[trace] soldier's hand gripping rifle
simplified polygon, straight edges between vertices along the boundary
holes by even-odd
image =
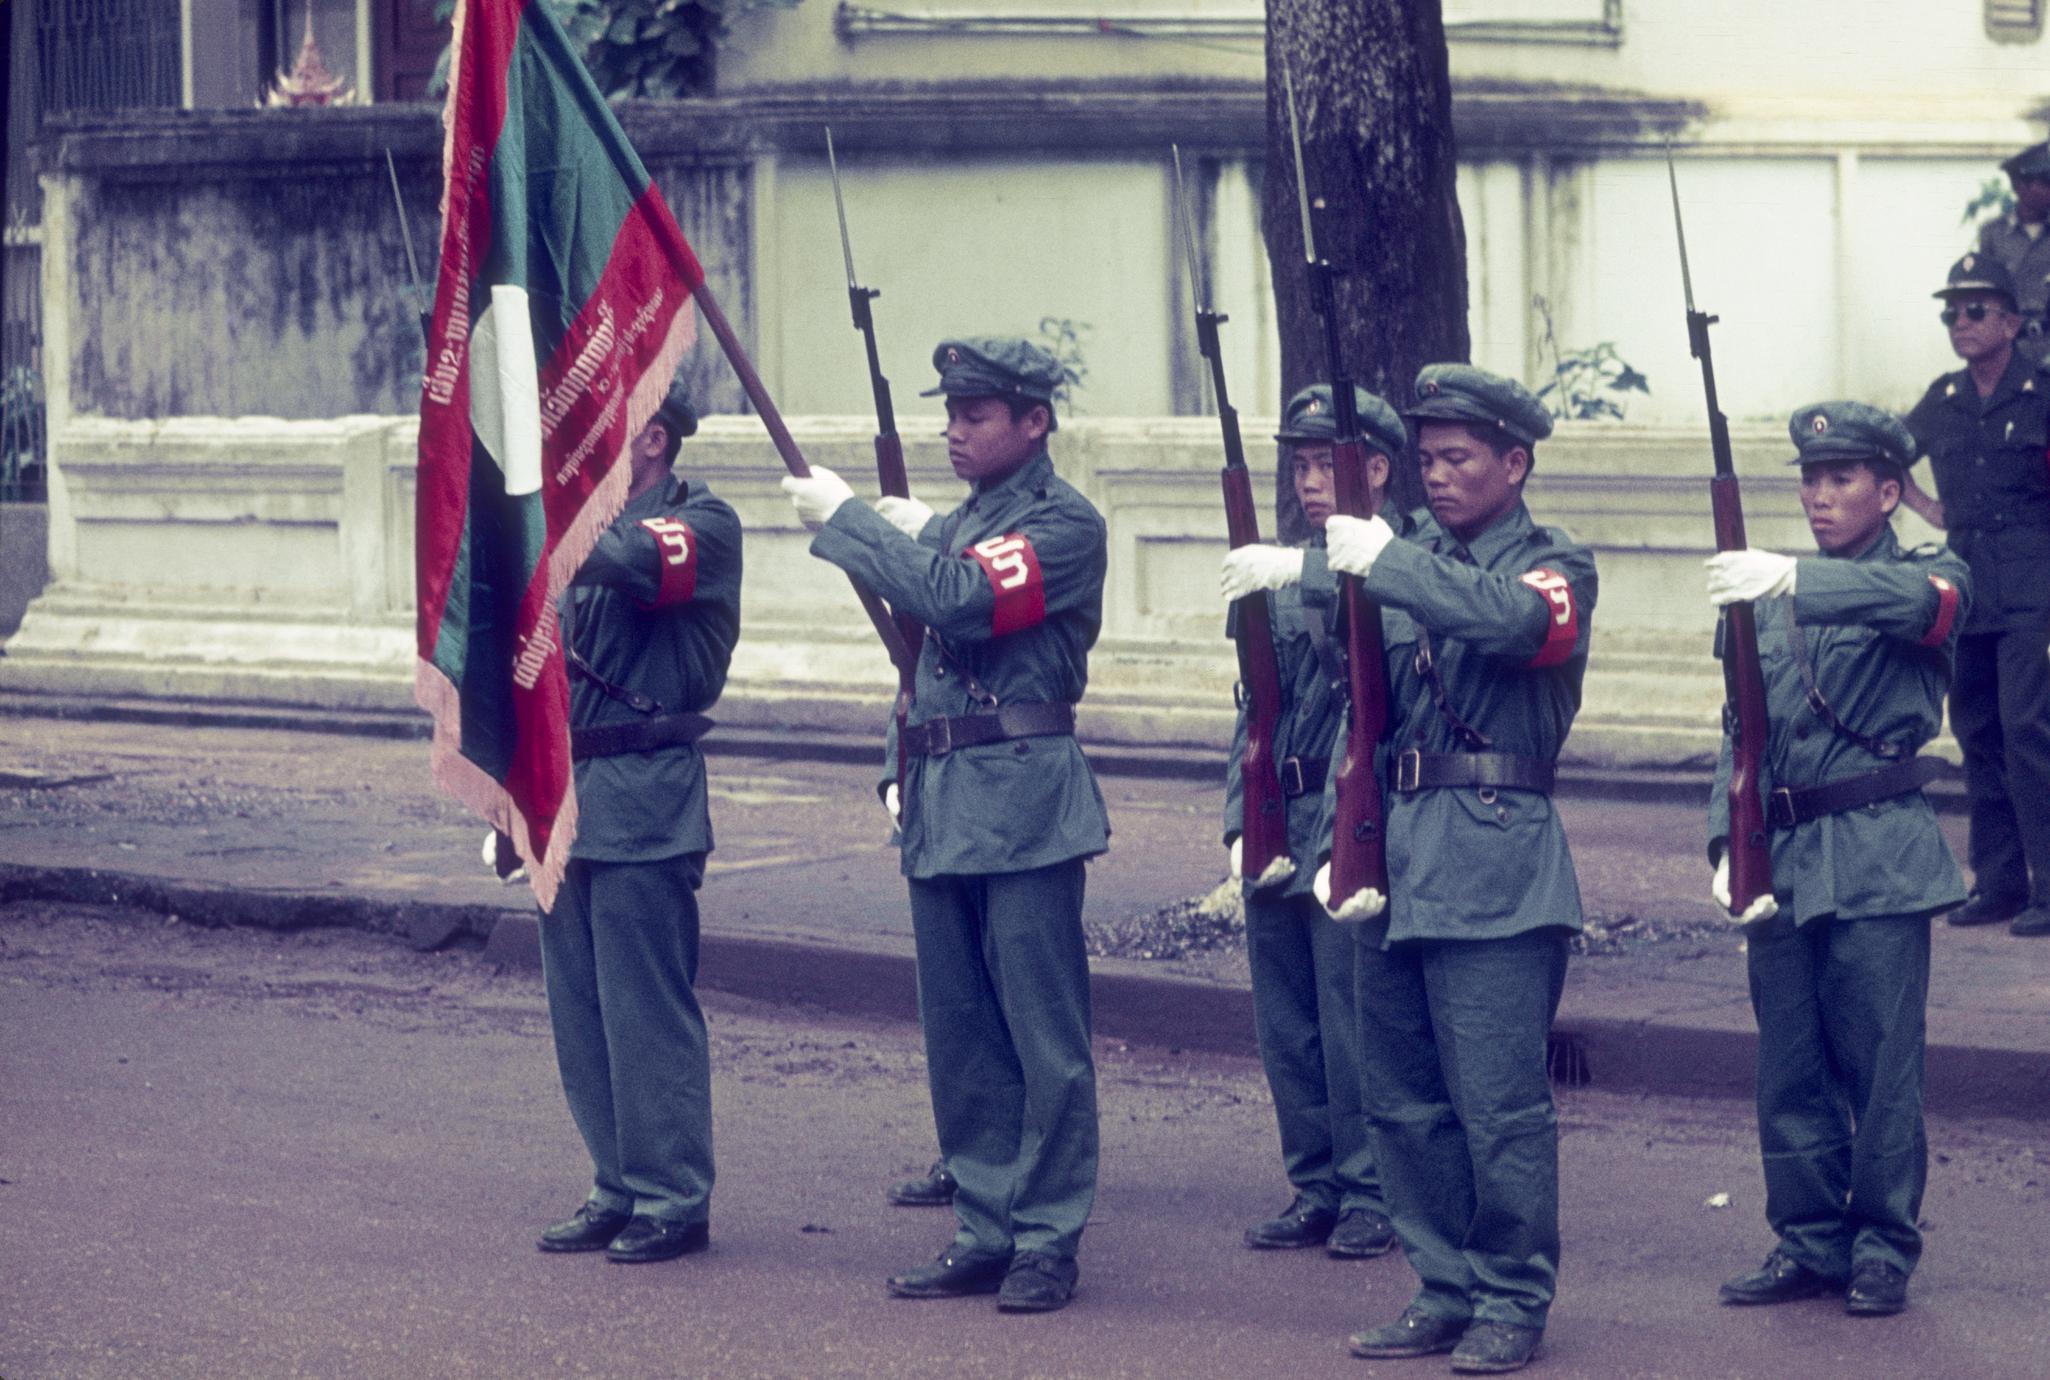
[[[1241,759],[1241,873],[1259,885],[1271,886],[1285,881],[1294,871],[1288,842],[1286,804],[1279,777],[1274,741],[1280,713],[1281,683],[1273,636],[1269,593],[1260,589],[1238,600],[1233,608],[1233,624],[1246,716],[1246,737]],[[1173,149],[1177,201],[1183,227],[1200,354],[1210,363],[1226,460],[1221,476],[1229,545],[1233,549],[1260,543],[1259,523],[1236,413],[1229,400],[1217,327],[1228,318],[1207,306],[1191,210],[1184,185],[1179,147]]]
[[[1384,903],[1388,892],[1385,858],[1384,804],[1375,761],[1376,745],[1387,727],[1389,698],[1380,612],[1367,596],[1361,578],[1347,575],[1340,582],[1341,619],[1347,653],[1347,684],[1350,708],[1343,752],[1336,769],[1329,896],[1335,912],[1368,891]],[[1317,255],[1292,75],[1283,65],[1307,272],[1314,306],[1321,320],[1327,355],[1336,435],[1333,450],[1334,501],[1337,512],[1362,519],[1375,515],[1366,477],[1366,455],[1358,424],[1353,382],[1345,370],[1334,292],[1335,268]]]
[[[1725,721],[1731,741],[1732,768],[1728,786],[1729,833],[1727,842],[1730,914],[1743,916],[1756,900],[1773,894],[1772,869],[1762,787],[1761,767],[1768,733],[1767,705],[1753,604],[1740,601],[1722,608],[1719,641],[1726,689]],[[1667,160],[1678,242],[1691,354],[1700,360],[1714,466],[1710,489],[1717,551],[1726,552],[1747,549],[1739,482],[1735,474],[1727,420],[1720,412],[1708,329],[1718,318],[1695,309],[1676,176],[1669,146]]]
[[[877,341],[870,303],[880,292],[858,284],[851,252],[851,242],[830,128],[825,135],[854,326],[863,336],[877,419],[877,432],[874,443],[880,492],[885,497],[906,498],[910,496],[901,442],[896,429],[889,382],[881,371]],[[917,619],[900,612],[892,614],[900,639],[911,655],[897,663],[899,686],[894,711],[898,737],[897,779],[901,798],[905,771],[904,732],[915,691],[917,656],[926,632]]]

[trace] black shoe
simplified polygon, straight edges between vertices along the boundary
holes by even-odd
[[[1842,1288],[1842,1282],[1813,1271],[1795,1261],[1780,1248],[1775,1248],[1757,1271],[1733,1277],[1722,1285],[1719,1292],[1720,1302],[1726,1305],[1744,1306],[1777,1304],[1834,1292]]]
[[[997,1306],[1003,1312],[1049,1312],[1065,1307],[1072,1299],[1079,1272],[1075,1261],[1034,1250],[1017,1252],[1002,1280]]]
[[[631,1213],[599,1208],[587,1201],[568,1219],[550,1226],[542,1232],[536,1243],[538,1250],[552,1253],[589,1252],[606,1248],[631,1221]]]
[[[2025,937],[2050,935],[2050,904],[2036,903],[2018,913],[2010,922],[2009,930],[2012,935]]]
[[[2023,911],[2027,905],[2026,898],[1982,894],[1975,891],[1964,904],[1945,915],[1948,926],[1969,927],[2010,921]]]
[[[1522,1369],[1535,1357],[1543,1329],[1532,1326],[1492,1321],[1475,1321],[1467,1329],[1451,1356],[1451,1370],[1460,1373],[1503,1373]]]
[[[925,1175],[895,1183],[886,1190],[886,1200],[894,1205],[919,1207],[930,1206],[943,1206],[951,1204],[958,1184],[942,1161],[935,1161]]]
[[[1868,1262],[1855,1267],[1847,1293],[1846,1313],[1858,1316],[1888,1316],[1900,1313],[1906,1307],[1908,1276],[1894,1265],[1882,1262]]]
[[[1244,1245],[1254,1249],[1294,1249],[1323,1245],[1330,1236],[1337,1221],[1337,1214],[1333,1209],[1313,1204],[1299,1194],[1278,1217],[1255,1225],[1244,1232]]]
[[[1470,1324],[1468,1320],[1443,1318],[1412,1306],[1406,1309],[1395,1322],[1350,1336],[1347,1347],[1353,1356],[1368,1359],[1402,1359],[1453,1351]]]
[[[1389,1219],[1381,1213],[1370,1209],[1356,1208],[1343,1211],[1326,1240],[1327,1253],[1335,1257],[1353,1259],[1373,1258],[1389,1253],[1397,1243],[1396,1233]]]
[[[886,1286],[893,1296],[908,1298],[940,1298],[992,1293],[999,1289],[1013,1258],[1010,1253],[967,1252],[951,1246],[930,1263],[889,1278]]]
[[[615,1263],[647,1263],[674,1259],[683,1255],[707,1250],[709,1243],[709,1227],[706,1221],[687,1223],[637,1214],[606,1248],[607,1259]]]

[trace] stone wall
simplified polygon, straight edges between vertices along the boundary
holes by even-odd
[[[181,419],[164,423],[79,419],[55,443],[63,494],[53,497],[53,581],[0,658],[0,688],[213,697],[342,707],[407,705],[410,696],[414,421],[355,416],[331,421]],[[1585,711],[1571,748],[1576,758],[1647,765],[1700,764],[1713,749],[1721,694],[1699,564],[1708,546],[1705,440],[1694,433],[1580,425],[1542,445],[1529,499],[1540,520],[1564,525],[1596,549],[1602,580]],[[1219,750],[1228,742],[1234,664],[1214,589],[1223,543],[1215,424],[1201,419],[1079,419],[1062,426],[1054,445],[1057,465],[1107,516],[1111,557],[1103,638],[1094,657],[1083,732],[1093,742]],[[683,452],[683,470],[734,503],[748,531],[742,641],[720,718],[728,724],[869,730],[881,721],[894,683],[842,577],[815,558],[777,485],[783,470],[755,422],[713,417]],[[1746,428],[1736,438],[1753,542],[1795,552],[1807,547],[1782,431]],[[862,484],[872,477],[871,424],[860,418],[792,418],[806,455]],[[960,496],[937,438],[909,437],[906,453],[915,491],[943,510]],[[1272,418],[1246,418],[1248,437],[1270,434]],[[1904,517],[1904,534],[1918,540],[1927,531]]]

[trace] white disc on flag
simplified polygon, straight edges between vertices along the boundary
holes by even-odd
[[[541,434],[537,360],[533,344],[527,292],[513,284],[492,285],[489,304],[471,328],[470,416],[475,436],[501,467],[508,496],[537,493],[541,486]]]

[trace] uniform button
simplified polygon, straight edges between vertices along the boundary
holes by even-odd
[[[936,679],[944,679],[947,674],[945,666],[936,666],[933,670],[933,674]]]

